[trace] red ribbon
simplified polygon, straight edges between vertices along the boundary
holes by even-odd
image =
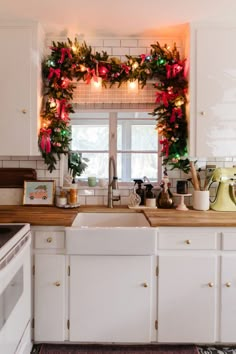
[[[141,54],[140,57],[141,57],[141,61],[140,65],[142,65],[144,62],[146,58],[146,54]]]
[[[160,144],[164,145],[163,146],[161,152],[164,152],[166,157],[170,156],[169,155],[169,144],[168,139],[164,138],[166,139],[160,140]]]
[[[173,100],[176,96],[177,98],[177,94],[170,93],[165,91],[160,91],[156,93],[156,101],[154,102],[159,103],[161,103],[162,102],[166,108],[167,106],[168,108],[169,100]]]
[[[166,75],[167,79],[173,78],[176,77],[177,74],[183,70],[184,66],[184,62],[185,61],[181,62],[180,61],[172,65],[166,64]]]
[[[176,107],[172,109],[172,115],[171,113],[170,123],[171,123],[175,122],[176,118],[177,115],[177,118],[181,118],[183,116],[182,109],[180,107]]]
[[[66,104],[66,99],[62,99],[60,100],[56,100],[57,110],[57,116],[58,118],[63,120],[64,121],[68,121],[69,119],[68,109],[70,108],[70,104]]]
[[[98,79],[95,72],[95,69],[93,69],[87,68],[87,72],[85,76],[86,83],[89,84],[92,78],[93,78],[95,82],[98,82]]]
[[[51,143],[50,136],[52,132],[52,130],[50,129],[41,128],[40,130],[41,136],[41,141],[40,145],[43,152],[44,150],[46,153],[50,153],[51,149]]]
[[[64,61],[66,53],[68,57],[70,59],[72,59],[71,51],[70,48],[61,48],[61,57],[59,61],[58,62],[62,64]]]
[[[48,79],[51,79],[53,76],[54,74],[59,80],[61,72],[62,71],[58,68],[59,69],[54,69],[50,67],[49,72]]]
[[[125,72],[127,75],[129,73],[130,69],[131,68],[126,65],[127,64],[122,64],[121,67]]]

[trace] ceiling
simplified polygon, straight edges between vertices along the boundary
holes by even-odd
[[[208,22],[219,20],[236,21],[236,0],[230,0],[155,0],[76,0],[21,0],[17,1],[9,0],[1,0],[0,20],[38,20],[43,25],[45,32],[51,35],[66,35],[70,37],[77,35],[81,37],[103,37],[124,36],[128,37],[132,36],[139,37],[152,36],[162,32],[181,29],[183,25],[191,21],[201,21]]]

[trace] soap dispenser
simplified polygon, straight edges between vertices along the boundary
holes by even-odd
[[[148,207],[155,208],[156,206],[156,200],[155,195],[152,189],[153,189],[153,185],[149,184],[145,184],[146,189],[145,198],[145,205]]]
[[[132,180],[136,183],[134,185],[138,184],[137,185],[136,194],[138,194],[140,196],[141,200],[140,205],[144,205],[144,189],[142,188],[143,180],[141,179],[136,179]]]

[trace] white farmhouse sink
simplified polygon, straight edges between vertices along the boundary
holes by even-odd
[[[80,212],[76,217],[71,227],[66,227],[66,253],[70,255],[155,255],[157,235],[157,229],[150,226],[144,214],[140,213],[136,213],[114,212],[109,211],[105,212]]]
[[[76,217],[72,225],[72,226],[85,227],[94,227],[98,228],[103,227],[150,227],[150,226],[145,216],[141,213],[133,213],[111,212],[80,212]]]

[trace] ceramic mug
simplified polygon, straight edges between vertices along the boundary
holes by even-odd
[[[193,191],[193,208],[196,210],[201,210],[205,211],[209,209],[210,204],[209,199],[209,190],[205,191]]]
[[[89,187],[93,187],[96,186],[97,182],[96,177],[91,176],[93,177],[88,177],[88,185]]]

